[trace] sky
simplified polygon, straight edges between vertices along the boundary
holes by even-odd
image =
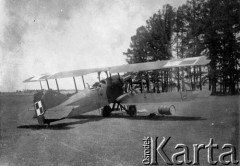
[[[129,48],[131,36],[135,35],[137,28],[143,25],[146,25],[146,21],[164,5],[168,3],[174,7],[177,7],[186,2],[186,0],[57,0],[0,0],[0,91],[14,91],[18,90],[39,88],[39,84],[33,83],[22,83],[22,81],[32,76],[47,73],[51,73],[70,70],[120,65],[126,63],[123,53]]]

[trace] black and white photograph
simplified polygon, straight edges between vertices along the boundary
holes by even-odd
[[[109,166],[178,165],[199,165],[203,166],[212,165],[240,165],[240,123],[240,0],[235,0],[0,0],[0,166]]]

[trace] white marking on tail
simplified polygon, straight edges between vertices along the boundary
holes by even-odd
[[[43,115],[44,114],[44,110],[41,100],[37,102],[34,104],[35,111],[36,109],[37,116]]]

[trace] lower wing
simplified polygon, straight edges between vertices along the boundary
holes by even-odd
[[[198,98],[204,98],[210,96],[211,91],[186,91],[182,92],[177,92],[159,93],[141,93],[137,94],[129,93],[123,95],[117,98],[117,101],[123,104],[129,105],[146,104],[153,104],[165,102],[174,102],[189,101]]]

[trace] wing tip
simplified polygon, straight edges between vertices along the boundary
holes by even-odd
[[[32,82],[30,80],[35,77],[31,77],[23,81],[23,83]]]

